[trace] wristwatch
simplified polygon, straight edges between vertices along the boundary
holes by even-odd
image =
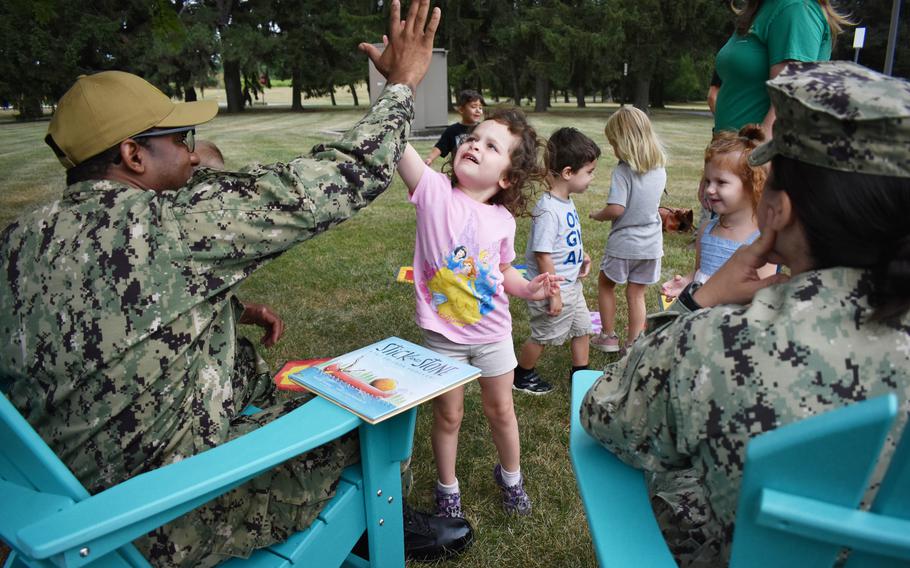
[[[693,295],[702,285],[702,283],[696,282],[692,282],[684,288],[682,292],[678,295],[678,300],[683,306],[692,311],[696,311],[702,309],[702,306],[697,303],[693,296]]]

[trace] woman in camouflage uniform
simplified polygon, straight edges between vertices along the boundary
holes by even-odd
[[[674,555],[682,566],[717,566],[727,563],[746,444],[754,436],[809,416],[892,391],[900,397],[902,410],[895,432],[905,426],[910,408],[910,226],[905,219],[910,207],[910,84],[847,62],[795,63],[767,84],[777,113],[773,140],[752,152],[751,164],[772,163],[771,175],[759,206],[758,217],[762,235],[754,244],[739,250],[704,286],[686,288],[672,310],[650,318],[648,334],[636,343],[626,358],[608,367],[584,399],[580,417],[585,428],[625,462],[648,471],[653,507]],[[787,265],[791,274],[760,279],[755,270],[769,262]],[[893,431],[882,460],[886,465],[896,441]]]

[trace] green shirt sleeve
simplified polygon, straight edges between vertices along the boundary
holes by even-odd
[[[787,60],[812,61],[830,58],[830,33],[827,22],[821,9],[816,2],[792,1],[783,4],[778,10],[774,11],[757,32],[767,45],[768,65],[772,66]]]

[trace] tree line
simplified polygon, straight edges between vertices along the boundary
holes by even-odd
[[[291,82],[293,109],[302,109],[302,96],[333,95],[336,88],[349,88],[358,104],[357,85],[367,80],[366,58],[355,49],[360,41],[380,38],[387,24],[387,0],[52,0],[6,0],[0,4],[0,100],[17,108],[23,120],[42,116],[42,105],[53,105],[79,75],[113,68],[139,74],[172,96],[192,101],[223,76],[228,112],[239,112],[276,78]],[[702,100],[712,72],[715,53],[731,34],[733,17],[728,0],[440,0],[443,16],[435,45],[448,50],[450,92],[470,87],[516,103],[533,101],[536,111],[545,111],[554,96],[584,106],[587,100],[619,99],[643,108],[662,105],[665,100]],[[842,7],[869,29],[861,61],[871,67],[883,60],[891,2],[887,0],[843,0]],[[896,57],[895,74],[908,76],[910,48],[905,40]],[[834,56],[853,59],[850,39],[843,37]],[[908,38],[905,17],[902,38]]]

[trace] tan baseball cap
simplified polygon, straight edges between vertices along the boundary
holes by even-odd
[[[65,168],[69,169],[135,135],[154,127],[171,127],[192,126],[211,120],[218,112],[217,101],[200,101],[185,103],[176,103],[154,86],[136,75],[119,71],[106,71],[95,74],[80,76],[72,87],[61,97],[50,123],[45,141],[53,148],[59,148],[58,157]]]

